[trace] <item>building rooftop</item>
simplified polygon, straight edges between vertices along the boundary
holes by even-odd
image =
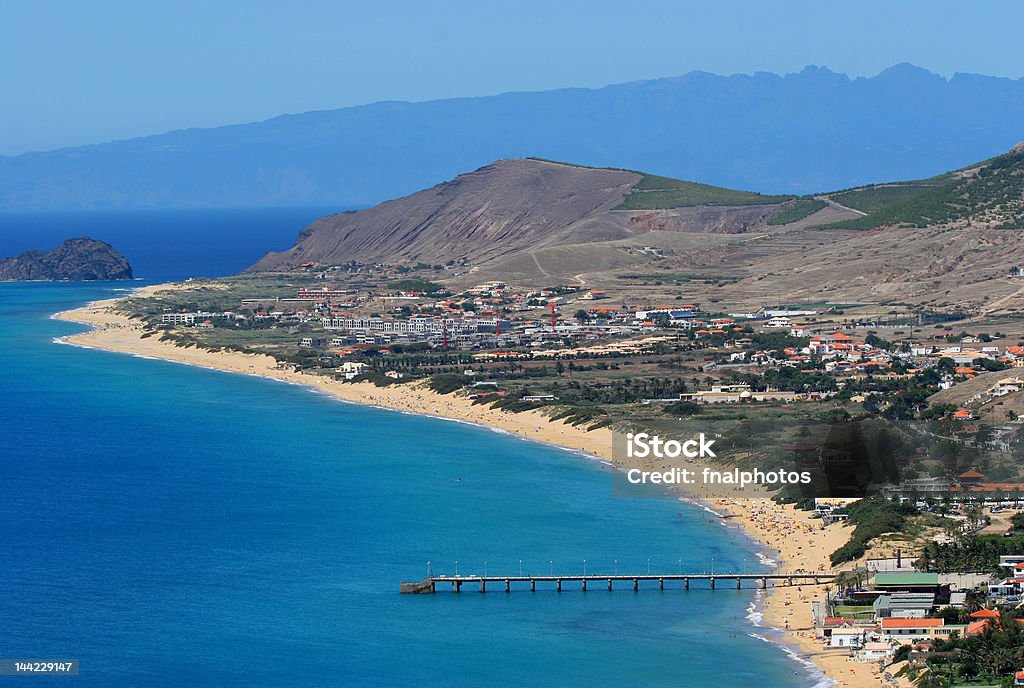
[[[890,572],[888,573],[877,573],[874,578],[874,586],[938,586],[938,573],[916,573]]]
[[[1000,618],[1000,613],[998,610],[990,609],[981,609],[971,614],[969,618],[976,619],[996,619]]]
[[[895,610],[930,610],[934,605],[935,594],[931,593],[896,593],[891,595],[882,595],[877,598],[874,605],[876,611],[884,609]]]
[[[881,620],[881,629],[887,629],[939,627],[944,626],[944,620],[940,618],[908,619],[898,618],[885,618]]]

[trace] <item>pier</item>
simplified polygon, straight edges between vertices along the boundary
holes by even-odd
[[[834,574],[818,573],[771,574],[767,573],[709,573],[689,574],[677,573],[673,574],[640,574],[636,575],[610,574],[483,576],[478,575],[450,576],[431,576],[416,582],[401,582],[402,594],[429,594],[437,592],[439,587],[460,593],[464,585],[481,592],[496,591],[512,592],[514,586],[524,590],[528,584],[530,591],[536,592],[538,583],[553,584],[554,591],[561,592],[567,586],[584,591],[605,587],[607,591],[622,589],[637,591],[644,589],[654,589],[652,583],[657,583],[657,590],[673,589],[690,590],[692,583],[699,582],[708,584],[706,589],[714,590],[721,585],[733,584],[735,589],[742,589],[744,581],[758,589],[799,585],[819,585],[834,580]]]

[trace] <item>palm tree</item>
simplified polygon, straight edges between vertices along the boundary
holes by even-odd
[[[969,592],[966,597],[964,604],[965,611],[969,613],[973,613],[984,608],[984,606],[982,602],[974,592]]]
[[[849,589],[852,585],[854,578],[854,573],[847,571],[842,571],[837,574],[833,580],[833,582],[838,590],[848,593]],[[826,588],[827,591],[830,588]]]

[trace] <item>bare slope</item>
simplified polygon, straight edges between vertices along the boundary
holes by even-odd
[[[364,210],[328,216],[305,228],[296,246],[286,252],[270,254],[256,264],[253,270],[279,270],[293,268],[308,260],[332,265],[349,261],[376,262],[423,261],[433,263],[465,259],[478,262],[513,253],[572,232],[573,226],[589,217],[617,206],[641,175],[623,171],[585,168],[531,160],[502,160],[429,189]],[[625,231],[613,222],[600,222],[586,231],[596,238],[619,238]]]
[[[678,297],[712,305],[726,312],[748,312],[766,304],[816,302],[893,304],[882,309],[905,308],[964,313],[973,322],[996,326],[1024,311],[1024,233],[1010,229],[1021,210],[1022,148],[1008,154],[928,180],[829,195],[831,204],[776,199],[680,182],[688,197],[671,201],[679,206],[653,209],[624,209],[623,200],[643,192],[645,175],[631,171],[587,168],[536,160],[504,160],[436,187],[368,210],[328,217],[306,229],[294,250],[264,257],[255,270],[286,270],[307,261],[322,263],[423,261],[433,264],[467,258],[475,270],[449,281],[454,288],[495,278],[525,285],[548,285],[572,279],[654,304]],[[922,227],[884,225],[865,232],[859,222],[906,203],[920,192],[943,191],[939,222]],[[725,197],[743,205],[713,205]]]
[[[425,262],[433,264],[467,259],[479,268],[547,249],[614,242],[656,231],[740,233],[764,224],[782,202],[776,198],[694,184],[685,198],[676,199],[664,210],[624,210],[624,200],[641,192],[636,190],[647,176],[627,170],[591,168],[534,159],[510,159],[497,162],[424,191],[370,208],[326,217],[305,228],[292,250],[267,255],[251,269],[255,271],[276,271],[294,269],[304,263],[337,264],[349,262]],[[620,256],[588,254],[587,261],[610,266],[624,263]],[[709,204],[737,196],[744,205],[707,207],[694,205],[705,199]],[[549,272],[528,258],[527,264],[536,267],[534,274],[545,275]]]

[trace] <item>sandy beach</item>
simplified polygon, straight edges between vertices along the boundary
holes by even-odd
[[[380,388],[368,382],[348,383],[280,368],[271,356],[181,348],[153,336],[144,338],[141,324],[113,310],[116,298],[57,314],[56,318],[91,326],[89,331],[67,337],[65,341],[76,345],[168,360],[240,374],[255,375],[305,385],[346,401],[474,423],[612,461],[612,431],[606,427],[591,431],[552,421],[538,411],[511,413],[473,404],[470,400],[452,395],[440,395],[415,382]],[[777,552],[781,571],[830,572],[829,555],[849,538],[849,528],[838,525],[823,530],[820,522],[790,506],[783,506],[766,499],[709,500],[708,505],[717,512],[731,516],[722,522],[725,527],[740,526],[749,536]],[[764,625],[778,629],[787,643],[802,657],[812,662],[838,685],[851,687],[889,685],[879,674],[877,666],[850,661],[845,650],[823,651],[812,630],[811,599],[822,597],[821,589],[813,586],[771,588],[764,597]],[[155,285],[141,289],[139,296],[174,287],[170,285]],[[762,630],[753,625],[746,632],[761,634]]]

